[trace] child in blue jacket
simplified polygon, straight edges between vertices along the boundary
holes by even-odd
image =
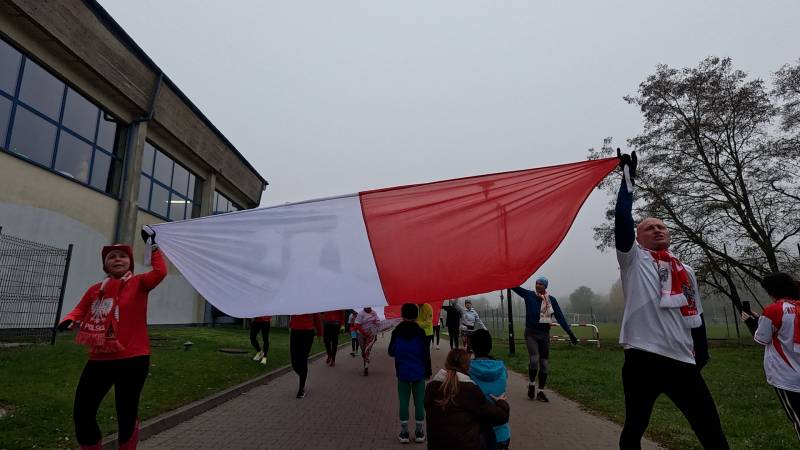
[[[471,362],[469,375],[491,402],[491,396],[499,397],[506,392],[507,372],[504,363],[491,357],[492,339],[490,333],[484,329],[473,331],[470,341],[475,358]],[[508,449],[510,442],[510,430],[509,423],[493,427],[495,442],[495,447],[490,444],[489,448]]]
[[[423,427],[425,419],[424,399],[425,387],[425,380],[430,378],[432,372],[429,348],[425,331],[417,324],[418,308],[414,303],[406,303],[401,308],[401,314],[403,321],[393,330],[388,351],[390,356],[395,358],[396,373],[398,380],[399,412],[401,427],[398,439],[402,444],[410,441],[408,426],[409,414],[409,401],[412,394],[414,399],[415,419],[415,441],[419,443],[426,441]]]

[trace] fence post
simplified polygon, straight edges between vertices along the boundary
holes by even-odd
[[[62,309],[66,286],[70,263],[71,259],[71,255],[73,248],[73,244],[69,244],[65,261],[65,265],[60,290],[58,305],[51,339],[51,345],[55,344],[56,335]]]
[[[511,289],[507,289],[506,297],[508,306],[508,313],[509,323],[508,327],[509,349],[509,355],[515,355],[515,341],[513,319],[512,301],[511,294]]]

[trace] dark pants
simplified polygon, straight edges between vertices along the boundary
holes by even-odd
[[[96,417],[101,401],[113,385],[115,389],[115,403],[119,432],[119,442],[123,443],[128,441],[132,436],[138,415],[138,406],[141,392],[149,371],[149,355],[123,359],[103,361],[88,361],[82,373],[76,390],[73,414],[76,437],[79,445],[95,445],[103,438]]]
[[[351,341],[352,353],[355,353],[359,348],[358,338],[356,337],[351,337]]]
[[[776,388],[774,388],[784,409],[799,439],[800,439],[800,417],[797,416],[800,414],[800,393]]]
[[[438,346],[440,341],[440,325],[437,325],[433,327],[435,345]]]
[[[262,350],[257,339],[258,333],[260,332],[262,336],[263,344],[263,353],[266,357],[269,349],[269,342],[270,322],[264,322],[252,322],[250,326],[250,339],[251,343],[257,352],[261,352]]]
[[[529,354],[529,381],[534,384],[538,374],[538,385],[541,390],[545,387],[549,370],[549,356],[550,338],[549,331],[542,331],[529,328],[526,328],[524,334],[526,346]]]
[[[308,359],[315,335],[315,330],[300,330],[290,329],[290,353],[291,365],[294,371],[299,376],[299,390],[304,390],[308,371]]]
[[[640,350],[628,349],[625,353],[625,360],[622,370],[622,377],[625,400],[625,421],[620,440],[620,449],[640,449],[642,437],[648,425],[656,399],[663,393],[672,401],[685,416],[704,449],[729,449],[715,404],[698,368],[694,365]]]
[[[459,342],[460,338],[460,329],[458,325],[453,326],[448,326],[448,331],[450,343],[450,348],[452,349],[461,347]]]
[[[325,323],[324,326],[323,339],[327,355],[333,360],[335,360],[336,355],[338,347],[338,340],[339,336],[340,326],[338,322],[334,323]]]

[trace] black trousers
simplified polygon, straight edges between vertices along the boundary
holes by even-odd
[[[263,342],[263,354],[266,356],[268,352],[269,348],[269,342],[270,322],[251,322],[250,331],[250,339],[251,343],[257,352],[262,351],[257,338],[259,332],[261,333]]]
[[[440,340],[440,325],[435,325],[433,328],[433,332],[434,332],[433,336],[435,337],[435,345],[437,345],[438,347]]]
[[[146,355],[124,359],[104,361],[88,361],[82,373],[76,390],[73,413],[76,437],[79,445],[95,445],[103,438],[96,417],[101,402],[113,385],[115,389],[115,402],[119,432],[119,442],[123,443],[128,441],[132,436],[138,415],[138,407],[141,392],[149,371],[149,363],[150,357]]]
[[[332,359],[335,360],[336,355],[338,347],[338,343],[340,327],[339,322],[335,323],[325,323],[323,331],[323,339],[327,355]]]
[[[538,383],[539,389],[544,389],[549,372],[549,363],[550,335],[549,331],[541,331],[526,327],[524,334],[526,346],[529,356],[529,382],[534,383],[538,377]]]
[[[294,371],[299,376],[299,390],[304,390],[308,371],[308,359],[315,335],[315,330],[300,330],[290,329],[290,353],[291,365]]]
[[[458,325],[453,326],[448,326],[448,331],[450,343],[450,348],[452,349],[460,347],[460,329]]]
[[[715,403],[698,368],[694,365],[640,350],[628,349],[625,353],[625,360],[622,370],[622,377],[625,400],[625,422],[620,439],[620,449],[640,449],[642,437],[648,425],[655,401],[663,393],[672,401],[685,416],[704,449],[730,449],[722,429]]]
[[[800,439],[800,393],[777,388],[774,388],[778,396],[782,406],[799,439]]]

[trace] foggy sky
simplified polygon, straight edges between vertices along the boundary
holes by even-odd
[[[263,195],[262,206],[384,187],[585,160],[587,148],[601,146],[603,137],[613,136],[615,146],[640,132],[642,120],[638,110],[623,101],[661,62],[675,67],[695,66],[705,56],[731,56],[735,67],[767,80],[777,68],[800,57],[800,1],[579,1],[561,2],[444,0],[426,1],[277,1],[101,0],[101,4],[270,183]],[[551,292],[566,295],[582,284],[604,293],[619,275],[615,256],[595,250],[591,228],[601,222],[607,196],[597,190],[588,200],[561,247],[539,271],[551,279]]]

